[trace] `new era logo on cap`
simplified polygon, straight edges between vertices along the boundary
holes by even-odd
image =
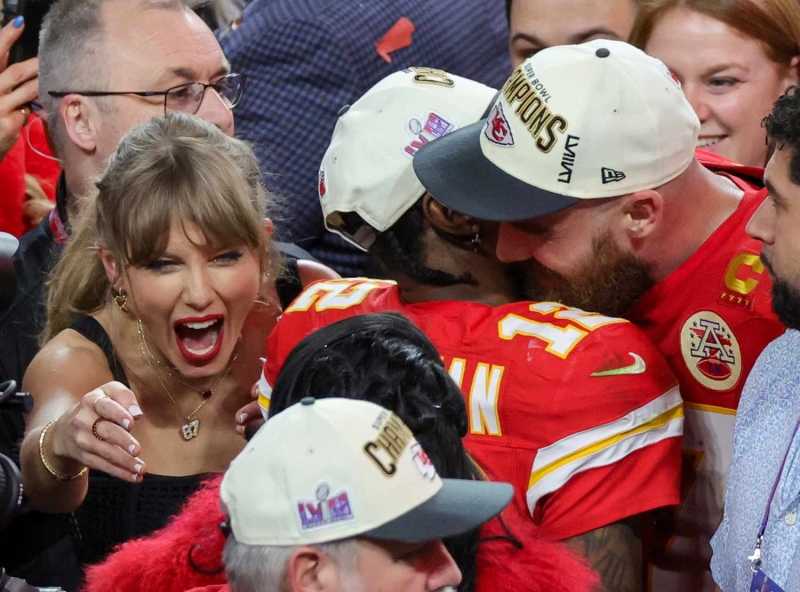
[[[601,170],[602,183],[605,184],[621,181],[627,177],[623,172],[608,168],[604,167]]]

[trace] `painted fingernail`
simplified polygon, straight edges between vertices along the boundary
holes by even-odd
[[[135,444],[131,444],[128,448],[129,453],[132,455],[134,454],[134,450],[135,450],[136,446]]]
[[[134,404],[129,407],[128,410],[133,417],[135,418],[139,417],[143,415],[143,413],[141,409],[138,405]]]
[[[18,15],[13,21],[13,27],[17,29],[18,29],[23,25],[25,20],[23,15]]]
[[[239,417],[239,422],[240,424],[244,424],[247,418],[248,417],[246,413],[242,413]]]
[[[129,429],[131,421],[127,419],[124,419],[122,423],[124,428],[127,430]]]
[[[137,463],[136,465],[135,463],[134,470],[135,470],[137,474],[139,474],[141,473],[142,465]]]
[[[32,110],[37,112],[43,110],[43,107],[35,103],[31,103],[30,106]]]

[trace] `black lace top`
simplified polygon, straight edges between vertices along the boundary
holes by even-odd
[[[141,483],[126,482],[100,471],[92,470],[89,474],[89,488],[84,502],[74,513],[73,530],[79,558],[82,564],[97,563],[113,550],[114,546],[130,539],[146,535],[166,525],[170,517],[177,514],[185,500],[198,489],[202,481],[208,474],[191,475],[178,477],[146,474]],[[114,379],[129,386],[123,367],[115,354],[109,337],[101,325],[93,317],[81,317],[72,324],[71,328],[99,346],[106,356]]]

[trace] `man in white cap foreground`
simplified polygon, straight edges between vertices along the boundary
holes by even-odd
[[[600,40],[584,44],[546,48],[521,64],[506,83],[484,122],[462,128],[422,147],[414,160],[415,173],[434,199],[465,215],[502,222],[496,249],[499,260],[525,262],[536,289],[529,298],[555,301],[611,316],[623,316],[641,327],[664,354],[679,382],[686,408],[685,451],[681,523],[678,536],[669,540],[666,572],[654,573],[655,590],[711,590],[709,540],[721,516],[726,476],[732,452],[734,415],[745,379],[762,349],[784,329],[770,309],[770,281],[759,258],[760,244],[745,235],[745,225],[765,197],[746,177],[762,175],[762,170],[742,167],[706,153],[694,154],[699,123],[677,80],[664,64],[623,42]]]
[[[221,485],[221,496],[230,531],[224,557],[231,592],[281,591],[350,592],[427,592],[458,586],[462,575],[440,539],[471,531],[499,513],[510,501],[514,489],[509,484],[461,480],[440,479],[432,463],[403,422],[396,415],[370,402],[336,398],[317,400],[311,397],[270,419],[232,463]]]

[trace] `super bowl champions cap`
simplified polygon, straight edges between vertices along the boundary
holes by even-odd
[[[485,121],[463,128],[420,149],[413,163],[418,178],[436,200],[457,211],[477,218],[499,221],[517,221],[555,213],[587,199],[614,197],[657,187],[679,176],[692,162],[700,124],[677,79],[661,61],[622,41],[596,40],[584,44],[553,47],[540,51],[520,65],[506,82]]]
[[[243,544],[285,546],[322,543],[358,536],[387,540],[412,542],[432,540],[462,533],[477,527],[502,511],[512,498],[514,488],[506,483],[440,479],[434,467],[407,427],[395,414],[371,402],[338,398],[316,399],[309,397],[268,420],[231,464],[221,484],[221,497],[235,539]]]
[[[483,118],[498,91],[479,83],[432,68],[410,68],[391,74],[375,85],[351,106],[343,108],[319,171],[319,196],[326,227],[363,250],[369,249],[378,234],[392,226],[425,192],[412,167],[412,161],[421,146]]]

